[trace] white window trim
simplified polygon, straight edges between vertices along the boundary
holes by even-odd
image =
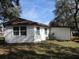
[[[39,35],[41,34],[40,31],[40,26],[38,31],[37,28],[39,27],[36,27],[36,34]],[[39,31],[39,34],[38,33]]]
[[[22,27],[21,25],[19,29],[20,35],[21,36],[27,36],[27,27],[25,26],[23,27],[26,27],[26,35],[21,35],[21,27]]]
[[[48,33],[48,29],[46,28],[44,30],[46,36]]]
[[[18,26],[14,26],[13,29],[13,35],[16,36],[21,36],[19,35],[15,35],[14,32],[14,27],[20,27]],[[20,30],[19,31],[20,33]]]
[[[23,26],[15,26],[12,28],[17,27],[19,27],[19,35],[14,35],[14,29],[13,31],[13,35],[16,36],[27,36],[27,27],[25,25],[26,29],[26,35],[21,35],[21,27]]]

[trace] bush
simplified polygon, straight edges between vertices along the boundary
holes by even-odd
[[[76,37],[72,38],[72,41],[79,42],[79,37],[74,36]]]
[[[50,35],[48,40],[56,40],[56,37],[51,35]]]
[[[5,42],[5,38],[4,37],[0,37],[0,44],[4,44]]]

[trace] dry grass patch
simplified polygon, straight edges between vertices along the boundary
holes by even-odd
[[[9,54],[3,56],[7,56],[6,57],[11,55],[11,57],[14,56],[16,57],[14,59],[18,57],[20,57],[21,59],[25,58],[23,59],[29,59],[30,56],[30,59],[47,59],[45,58],[50,59],[51,58],[52,59],[56,59],[54,58],[59,59],[69,59],[67,58],[72,59],[74,57],[76,59],[77,56],[79,59],[78,55],[79,57],[79,43],[78,43],[71,41],[64,41],[60,42],[62,41],[50,40],[52,41],[48,40],[45,42],[33,44],[29,43],[31,44],[25,44],[11,45],[10,46],[8,45],[1,47],[0,52],[3,53],[1,52],[6,52],[6,50]],[[5,49],[3,48],[6,47]],[[27,57],[29,58],[26,58]],[[48,57],[50,58],[47,58]]]
[[[79,48],[79,43],[72,41],[55,41],[57,40],[49,41],[51,40],[47,41],[47,43],[56,44],[62,46],[60,47],[64,47],[75,48]]]

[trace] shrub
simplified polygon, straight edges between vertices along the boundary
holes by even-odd
[[[4,37],[0,37],[0,44],[4,44],[5,42],[5,38]]]

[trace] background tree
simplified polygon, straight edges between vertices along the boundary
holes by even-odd
[[[78,25],[78,21],[77,18],[79,15],[79,0],[75,0],[75,10],[74,14],[75,26],[79,33]]]
[[[72,27],[75,26],[75,27],[78,31],[78,23],[79,19],[78,21],[79,17],[79,11],[78,13],[79,7],[78,9],[79,4],[79,0],[56,0],[56,8],[55,13],[56,17],[54,21],[55,21],[55,23],[60,23],[57,25],[61,25],[62,23],[62,26],[68,26]],[[52,24],[53,21],[54,24],[53,20],[50,24]]]
[[[8,20],[10,20],[15,17],[18,17],[20,12],[20,9],[19,0],[0,0],[0,20],[5,20],[3,21]]]

